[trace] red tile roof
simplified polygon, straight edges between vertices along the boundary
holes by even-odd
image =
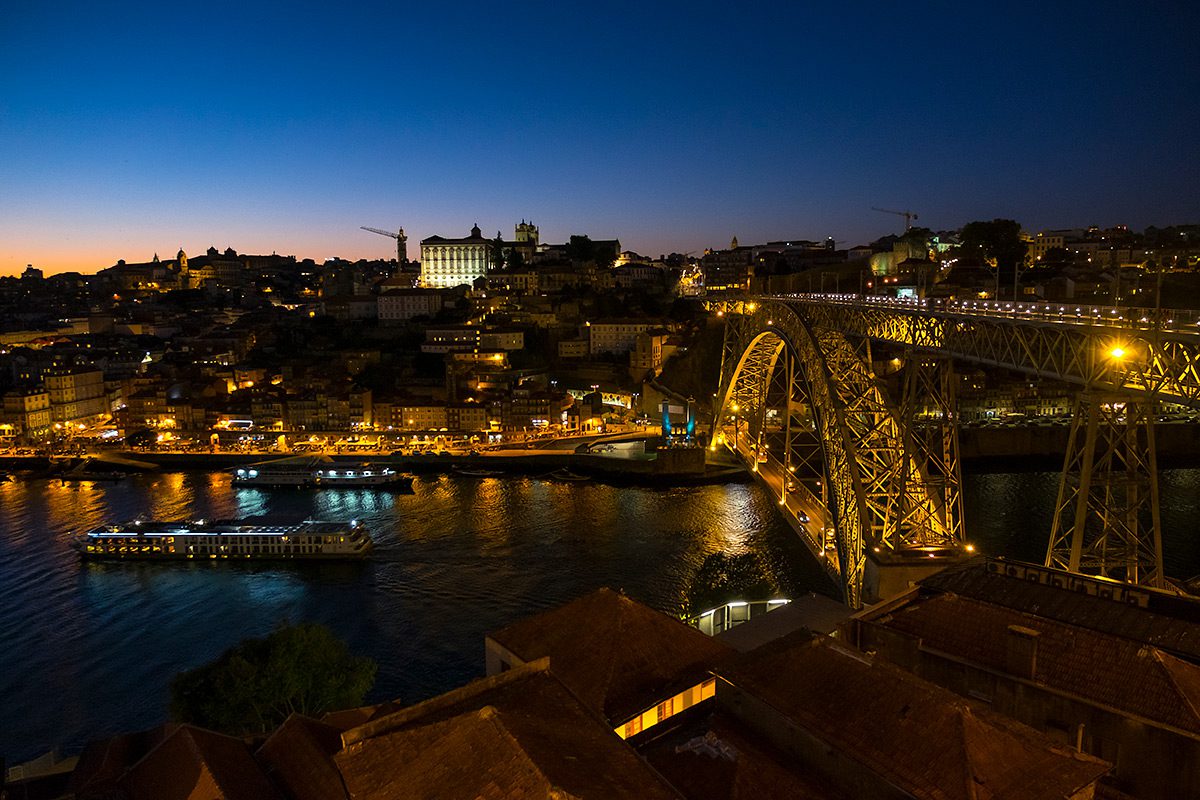
[[[341,729],[298,714],[293,714],[265,741],[256,754],[259,761],[267,770],[269,776],[295,800],[337,800],[349,797],[333,761],[333,755],[341,748]]]
[[[1022,611],[1032,611],[1041,617],[1146,643],[1194,663],[1200,663],[1200,599],[1102,579],[1081,577],[1061,570],[1006,560],[977,557],[923,579],[919,584],[924,593],[947,592]],[[1138,603],[1099,596],[1100,591],[1137,595]],[[1094,583],[1094,593],[1068,588],[1072,583]]]
[[[456,691],[344,732],[345,748],[333,757],[353,800],[386,800],[473,797],[510,799],[559,797],[664,800],[678,797],[606,724],[583,707],[542,661],[469,684]]]
[[[733,718],[719,712],[695,724],[686,726],[676,735],[661,736],[645,746],[642,752],[652,766],[689,800],[849,800],[845,795],[836,791],[793,758],[776,750],[762,737],[753,735]]]
[[[119,786],[130,800],[276,800],[280,796],[241,740],[188,725],[182,725],[129,770],[119,781]]]
[[[1200,735],[1200,667],[1136,641],[1046,619],[1012,609],[951,594],[940,594],[908,605],[875,622],[919,637],[924,648],[943,652],[1002,673],[1006,672],[1006,643],[1009,626],[1014,625],[1038,631],[1035,682],[1088,700]]]
[[[362,724],[370,720],[403,709],[403,704],[397,701],[387,701],[380,704],[359,707],[329,712],[322,715],[321,722],[340,730],[345,730]]]
[[[732,648],[671,617],[652,609],[610,589],[603,588],[566,605],[511,625],[487,637],[525,661],[550,656],[551,669],[582,702],[614,724],[621,723],[679,689],[702,680],[712,666],[735,653]]]
[[[139,761],[152,749],[157,746],[178,728],[178,724],[168,723],[146,731],[117,735],[108,739],[91,742],[86,746],[72,774],[71,786],[76,795],[83,798],[108,795],[115,791],[118,779],[135,763]]]
[[[745,655],[735,663],[716,670],[722,678],[771,706],[776,712],[915,797],[945,800],[976,800],[981,797],[1011,800],[1066,798],[1087,787],[1108,771],[1109,764],[1059,746],[1033,729],[984,710],[976,710],[962,698],[883,661],[841,648],[827,639],[804,640],[803,634],[790,636]]]

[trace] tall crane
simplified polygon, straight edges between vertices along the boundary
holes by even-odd
[[[909,211],[896,211],[884,209],[876,207],[872,207],[872,210],[879,212],[892,214],[905,217],[906,231],[912,228],[911,221],[918,219],[918,215],[916,213]]]
[[[402,227],[395,233],[388,231],[371,227],[364,226],[360,226],[361,229],[366,231],[396,239],[397,243],[397,262],[398,266],[407,263],[407,238]]]

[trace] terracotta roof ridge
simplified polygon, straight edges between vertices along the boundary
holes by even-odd
[[[196,737],[196,733],[228,740],[240,744],[246,756],[256,769],[261,772],[262,768],[254,758],[244,740],[229,735],[190,725],[182,725],[180,731],[187,730],[189,743],[199,759],[201,767],[208,773],[215,786],[220,790],[222,797],[238,796],[242,787],[236,784],[231,787],[223,784],[221,774],[225,770],[215,769],[203,742]],[[234,790],[231,796],[230,788]]]
[[[619,652],[623,652],[620,646],[626,626],[627,617],[626,612],[632,607],[633,601],[621,592],[615,592],[618,605],[618,611],[613,639],[605,649],[607,657],[607,668],[603,686],[602,698],[608,698],[616,668]],[[602,700],[602,716],[607,716],[607,711]],[[608,591],[613,591],[604,587]]]
[[[978,797],[976,787],[984,783],[973,759],[972,734],[976,732],[984,733],[981,729],[986,729],[986,733],[995,738],[997,731],[976,716],[970,707],[965,704],[955,703],[956,720],[959,731],[959,740],[963,757],[965,797],[974,800]]]
[[[541,778],[552,791],[556,788],[554,783],[524,746],[520,740],[509,728],[504,719],[504,715],[495,706],[487,705],[463,715],[475,718],[478,722],[490,724],[500,737],[504,739],[508,744],[519,756],[527,768]]]
[[[189,723],[182,723],[156,743],[145,751],[137,760],[130,764],[125,769],[126,773],[131,772],[137,767],[144,762],[160,748],[177,735],[185,730],[194,727]],[[188,739],[189,745],[189,749],[198,754],[195,744],[195,740],[189,736]]]
[[[1194,665],[1183,661],[1158,648],[1147,645],[1146,647],[1165,675],[1168,682],[1180,699],[1195,724],[1200,728],[1200,670],[1197,671],[1195,686],[1188,686],[1180,681],[1182,671],[1189,669],[1197,669]]]
[[[465,699],[495,688],[524,680],[533,675],[549,671],[550,658],[543,657],[515,667],[507,671],[469,683],[465,686],[348,729],[341,734],[342,748],[391,731],[431,711],[449,707]]]

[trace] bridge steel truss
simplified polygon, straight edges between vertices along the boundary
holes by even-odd
[[[951,359],[1004,368],[1080,386],[1045,565],[1164,588],[1154,435],[1156,404],[1160,399],[1200,409],[1200,332],[1125,323],[1104,323],[1103,318],[1049,319],[1029,315],[1030,307],[1018,304],[1010,311],[976,312],[944,304],[824,295],[709,303],[709,307],[724,314],[783,316],[781,306],[792,310],[816,330],[833,330],[847,337],[901,346],[911,357]],[[957,443],[943,451],[956,460]],[[942,508],[956,510],[950,501]]]
[[[942,492],[932,491],[924,465],[870,368],[869,341],[862,339],[855,343],[835,330],[814,327],[788,308],[766,303],[728,316],[723,354],[721,387],[714,408],[713,447],[724,434],[726,421],[732,421],[732,440],[725,438],[735,451],[749,446],[754,471],[768,451],[765,439],[772,388],[784,385],[783,453],[772,454],[783,471],[781,492],[785,493],[790,469],[806,460],[806,453],[797,444],[802,423],[796,419],[796,409],[807,401],[823,457],[821,478],[826,506],[831,517],[834,555],[825,555],[825,538],[806,533],[809,545],[823,557],[842,585],[846,602],[852,607],[861,606],[867,548],[900,552],[959,547],[962,527],[951,522]]]
[[[816,327],[837,330],[843,334],[906,346],[921,352],[1024,372],[1029,374],[1109,391],[1127,390],[1152,395],[1160,399],[1200,408],[1200,334],[1112,325],[1083,320],[1076,324],[1024,318],[1018,315],[956,313],[944,310],[932,311],[918,303],[895,305],[802,298],[767,301],[792,307]],[[738,302],[731,310],[759,303]]]

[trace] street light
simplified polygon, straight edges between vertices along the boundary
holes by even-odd
[[[738,451],[738,416],[739,406],[735,401],[731,406],[731,410],[733,413],[734,433],[733,446],[734,454],[737,455]]]

